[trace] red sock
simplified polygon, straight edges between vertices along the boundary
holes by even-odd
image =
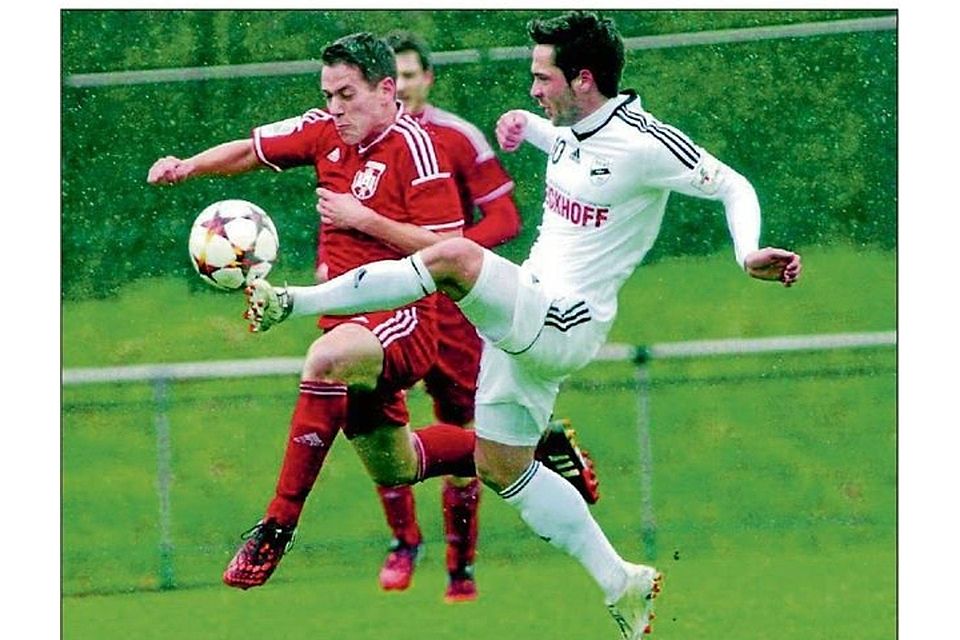
[[[419,466],[417,476],[418,481],[443,475],[452,475],[465,478],[476,477],[476,471],[473,456],[475,441],[475,433],[471,430],[441,423],[415,431],[413,441],[419,457]]]
[[[347,401],[346,386],[341,383],[302,381],[300,385],[300,393],[293,412],[289,436],[275,495],[268,507],[266,517],[287,526],[295,526],[298,521],[306,499],[316,480],[326,456],[345,420]]]
[[[395,539],[406,545],[411,546],[419,544],[422,539],[421,531],[417,522],[413,489],[408,485],[400,485],[391,487],[377,486],[378,491],[387,521]]]
[[[452,574],[460,572],[474,563],[477,539],[478,510],[481,488],[480,480],[474,479],[467,486],[459,487],[448,481],[444,482],[442,497],[447,554],[446,558],[448,572]]]

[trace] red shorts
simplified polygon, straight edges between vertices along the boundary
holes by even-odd
[[[375,388],[371,390],[348,389],[347,421],[343,432],[349,439],[385,424],[403,426],[409,422],[405,391],[422,379],[437,360],[436,321],[436,306],[433,298],[427,298],[409,306],[390,311],[366,313],[350,317],[322,317],[317,325],[326,332],[343,323],[359,324],[369,329],[380,341],[384,352],[383,367]]]
[[[437,336],[438,350],[436,362],[424,377],[425,388],[433,399],[435,416],[439,421],[462,426],[472,421],[474,416],[476,382],[479,371],[482,341],[476,331],[452,300],[442,295],[437,303],[438,323]]]

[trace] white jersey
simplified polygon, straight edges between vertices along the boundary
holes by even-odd
[[[738,262],[759,245],[760,212],[755,193],[747,180],[693,143],[680,131],[662,123],[641,108],[639,98],[631,92],[610,99],[604,106],[571,127],[556,127],[542,117],[527,112],[526,140],[548,153],[543,217],[539,233],[524,266],[538,276],[549,289],[580,295],[591,303],[597,323],[608,330],[616,315],[618,290],[647,254],[659,232],[670,191],[723,202]]]

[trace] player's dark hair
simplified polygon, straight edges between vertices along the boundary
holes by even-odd
[[[386,36],[386,40],[396,54],[412,51],[417,54],[421,67],[425,71],[429,71],[432,67],[431,58],[431,51],[425,40],[418,35],[412,32],[403,30],[398,30],[390,33]]]
[[[563,73],[568,83],[576,77],[582,69],[587,69],[592,73],[598,89],[603,96],[612,97],[617,95],[621,76],[625,61],[623,41],[612,19],[602,18],[595,13],[583,11],[571,11],[562,15],[546,19],[534,19],[527,24],[528,33],[535,44],[554,46],[554,63]]]
[[[342,37],[326,46],[322,52],[321,59],[324,65],[331,66],[338,64],[345,64],[357,67],[365,80],[370,86],[374,86],[387,77],[395,79],[397,75],[395,57],[392,49],[386,41],[367,32],[361,32]]]

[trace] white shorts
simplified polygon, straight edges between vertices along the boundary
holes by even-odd
[[[472,289],[458,304],[464,314],[475,326],[485,342],[477,387],[475,429],[479,437],[506,445],[531,446],[536,444],[550,419],[560,385],[565,378],[591,361],[606,339],[609,323],[596,321],[590,302],[581,296],[551,290],[526,268],[518,266],[490,251],[485,251],[480,276]]]

